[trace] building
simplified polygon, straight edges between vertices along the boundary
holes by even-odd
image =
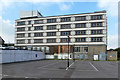
[[[66,15],[50,16],[44,17],[37,11],[31,11],[27,12],[21,12],[20,19],[17,19],[15,22],[15,39],[16,43],[15,46],[19,47],[17,48],[27,49],[38,50],[43,51],[50,54],[52,53],[61,54],[67,54],[68,52],[68,36],[70,36],[69,50],[70,56],[69,54],[70,59],[72,57],[80,59],[88,59],[93,60],[95,54],[96,55],[101,56],[106,54],[107,46],[107,22],[106,11],[100,11],[88,13],[74,14]],[[104,56],[99,58],[101,59],[99,60],[104,60],[107,58]],[[68,57],[66,56],[65,56],[66,58]]]
[[[118,51],[109,50],[107,52],[107,60],[117,60],[117,55],[118,57],[117,52]]]
[[[4,46],[4,42],[5,42],[0,35],[0,46],[1,48],[3,44]]]

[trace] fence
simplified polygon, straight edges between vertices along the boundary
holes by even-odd
[[[14,62],[27,61],[34,60],[45,59],[45,55],[44,52],[33,51],[23,50],[0,50],[0,63],[9,63]]]

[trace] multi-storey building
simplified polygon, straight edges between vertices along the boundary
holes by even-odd
[[[86,59],[93,59],[93,55],[98,55],[104,53],[106,53],[107,43],[107,22],[106,11],[101,11],[90,13],[72,14],[68,15],[64,15],[52,16],[44,17],[37,11],[32,11],[30,12],[21,12],[20,19],[16,20],[15,23],[15,39],[16,43],[15,45],[19,48],[25,49],[30,48],[33,50],[38,50],[43,51],[46,53],[57,53],[59,54],[68,53],[68,36],[70,36],[70,41],[69,45],[70,58],[72,55],[70,54],[74,53],[75,54],[75,58]],[[74,45],[74,49],[73,51],[73,47]]]

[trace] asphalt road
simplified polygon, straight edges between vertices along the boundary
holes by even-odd
[[[3,78],[118,78],[118,63],[120,62],[116,61],[80,61],[78,60],[74,62],[76,63],[73,63],[72,59],[70,62],[70,66],[71,67],[67,68],[67,61],[65,60],[43,60],[39,61],[25,62],[18,63],[6,64],[4,64],[2,66],[2,70]]]

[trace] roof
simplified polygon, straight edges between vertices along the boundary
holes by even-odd
[[[64,16],[77,15],[89,14],[98,13],[106,13],[106,10],[102,10],[104,11],[98,11],[86,13],[84,13],[72,14],[60,15],[48,16],[44,17],[42,16],[37,18],[42,18],[51,17]],[[31,18],[25,18],[28,19],[33,19]],[[22,19],[18,19],[16,20],[20,20]],[[35,18],[34,16],[33,18]]]

